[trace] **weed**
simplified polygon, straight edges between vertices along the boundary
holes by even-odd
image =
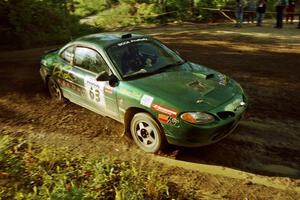
[[[87,158],[79,154],[75,154],[64,149],[42,148],[36,145],[31,144],[23,138],[15,139],[10,136],[5,135],[0,137],[0,190],[1,198],[6,199],[70,199],[116,199],[120,200],[127,199],[168,199],[169,195],[168,188],[166,180],[161,179],[157,171],[147,172],[138,167],[126,162],[104,157],[96,159]]]

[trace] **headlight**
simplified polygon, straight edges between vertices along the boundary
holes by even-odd
[[[211,115],[206,113],[200,112],[186,112],[188,113],[184,113],[180,116],[182,120],[183,120],[190,123],[195,124],[205,124],[213,122],[216,119]]]

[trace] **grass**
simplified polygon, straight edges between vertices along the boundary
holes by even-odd
[[[29,142],[22,138],[17,139],[7,135],[0,136],[0,199],[115,199],[119,200],[128,199],[171,199],[167,181],[160,177],[159,171],[145,171],[140,167],[131,163],[105,157],[101,157],[96,159],[89,158],[61,149],[42,148]]]

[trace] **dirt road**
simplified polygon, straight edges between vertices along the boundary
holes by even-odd
[[[140,30],[161,40],[191,61],[211,67],[232,77],[242,85],[250,99],[250,108],[246,116],[234,134],[219,143],[205,147],[192,149],[170,146],[161,156],[194,164],[200,163],[226,167],[266,177],[273,181],[295,187],[299,189],[300,185],[300,82],[300,31],[289,25],[281,30],[274,30],[269,27],[256,27],[249,25],[241,29],[235,29],[230,25],[203,25],[183,24]],[[122,125],[110,119],[102,117],[71,103],[59,104],[52,102],[48,97],[38,73],[39,67],[39,58],[48,47],[26,50],[0,51],[0,134],[26,135],[32,140],[41,144],[68,148],[75,152],[82,152],[94,155],[110,155],[117,156],[123,159],[144,158],[146,154],[137,149],[133,143],[120,136],[122,132]],[[198,180],[191,181],[195,187],[200,186],[210,192],[208,197],[213,194],[221,198],[240,199],[240,194],[244,197],[255,197],[259,196],[263,199],[275,198],[280,199],[289,199],[300,198],[299,192],[263,187],[258,185],[254,186],[232,179],[228,179],[205,175],[203,180],[212,184],[205,185]],[[178,175],[174,179],[183,185],[187,180],[178,180],[191,174],[195,178],[203,175],[177,169]],[[218,180],[222,179],[222,184],[215,184],[214,177]],[[235,191],[233,187],[240,184],[244,185]],[[212,188],[219,186],[219,193]]]

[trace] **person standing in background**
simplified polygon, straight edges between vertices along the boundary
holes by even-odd
[[[254,23],[255,16],[256,12],[256,1],[254,0],[250,0],[247,4],[247,17],[248,23]]]
[[[283,26],[283,20],[284,10],[286,6],[287,5],[286,0],[278,0],[276,4],[276,23],[275,28],[282,28]]]
[[[266,10],[266,4],[265,0],[259,0],[257,7],[257,24],[255,25],[260,26],[262,25],[262,22],[264,18]]]
[[[294,0],[289,0],[288,7],[287,5],[286,11],[287,15],[286,13],[286,23],[290,22],[289,21],[290,19],[292,25],[294,20],[294,15],[295,11],[296,1]]]
[[[236,8],[235,12],[236,18],[236,23],[235,27],[239,27],[238,28],[242,27],[243,20],[244,10],[245,5],[244,4],[243,0],[236,0]]]

